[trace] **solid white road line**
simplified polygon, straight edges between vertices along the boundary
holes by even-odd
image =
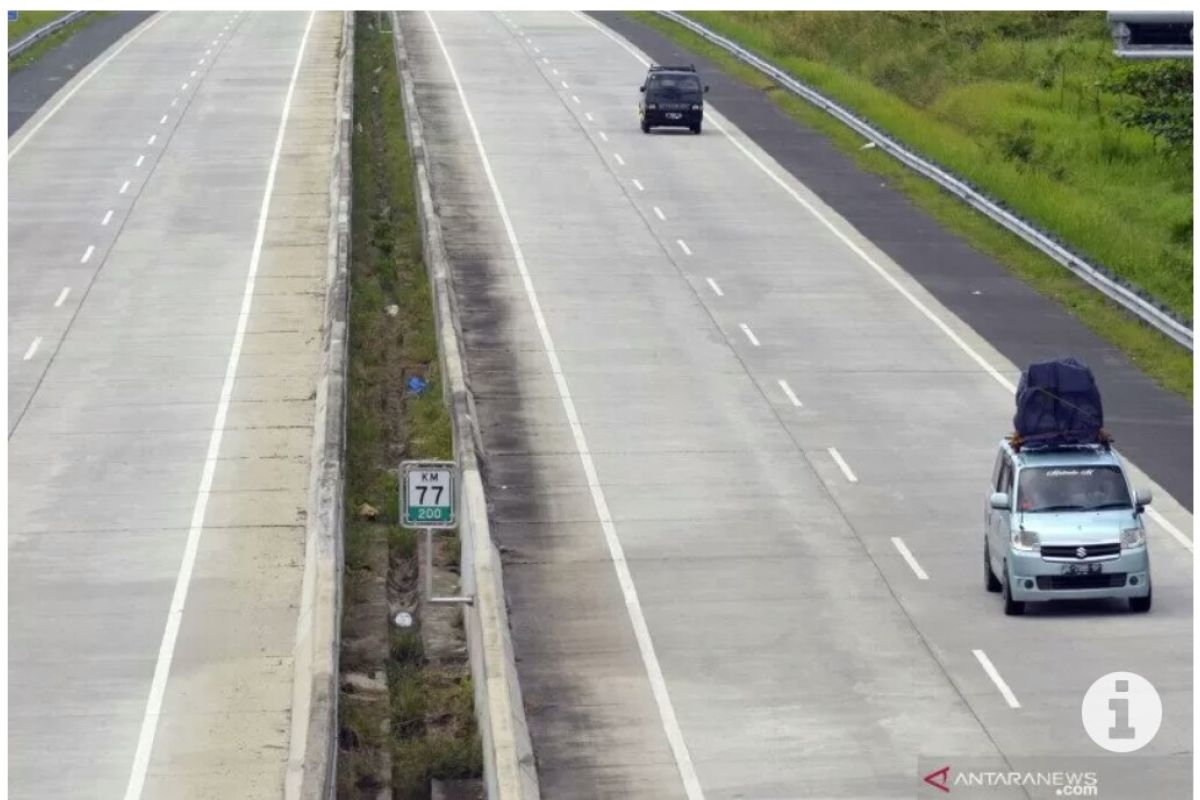
[[[102,226],[107,226],[110,222],[112,218],[114,212],[110,208],[106,213],[101,223]]]
[[[639,191],[645,191],[645,188],[639,180],[635,178],[636,179],[632,179],[632,182]]]
[[[119,194],[125,194],[130,186],[130,181],[126,180],[122,185],[119,191]]]
[[[135,168],[140,167],[144,161],[145,156],[143,155],[139,155],[135,163]]]
[[[985,653],[979,649],[975,649],[972,651],[984,670],[999,690],[1010,708],[1020,708],[1020,704],[1012,691],[1000,675]]]
[[[916,560],[914,556],[900,537],[892,537],[891,541],[920,581],[924,581],[928,580],[928,576]]]
[[[27,361],[32,359],[38,348],[42,340],[42,337],[36,337],[31,344],[24,355],[23,360]]]
[[[857,483],[858,479],[842,456],[835,447],[829,447],[828,451],[849,482]]]
[[[692,252],[684,240],[680,239],[677,239],[677,243],[684,253],[690,256]]]
[[[754,347],[759,347],[761,346],[760,342],[746,323],[739,323],[740,328]]]
[[[779,379],[778,384],[793,406],[798,408],[803,405],[785,379]]]
[[[546,323],[514,229],[461,82],[432,14],[425,12],[445,59],[458,93],[513,253],[543,344],[588,482],[596,512],[602,527],[637,642],[666,735],[689,800],[703,800],[704,795],[675,713],[638,596],[597,472],[548,328]]]
[[[159,22],[168,12],[160,12],[154,18],[137,30],[122,44],[92,70],[63,97],[9,152],[7,159],[11,160],[34,136],[69,100],[101,70],[144,33]]]
[[[294,67],[284,100],[278,131],[268,170],[240,311],[210,438],[183,557],[177,577],[150,689],[135,756],[124,800],[139,800],[144,784],[159,720],[166,686],[204,525],[205,513],[220,452],[221,443],[253,299],[255,284],[276,177],[290,110],[305,50],[316,11],[310,13],[297,53]]]
[[[70,287],[64,287],[61,291],[54,304],[54,307],[61,307],[70,293]]]
[[[614,158],[620,165],[624,166],[625,162],[619,153],[614,153]]]
[[[666,217],[659,207],[655,206],[652,208],[659,219],[665,221]]]
[[[1182,546],[1190,552],[1194,552],[1193,544],[1192,540],[1185,535],[1159,512],[1155,509],[1151,507],[1146,507],[1147,514]]]
[[[89,245],[86,249],[80,261],[81,264],[85,264],[89,261],[95,250],[94,245]]]

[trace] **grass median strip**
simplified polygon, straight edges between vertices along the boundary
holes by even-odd
[[[343,689],[340,710],[339,798],[372,797],[385,784],[399,800],[429,797],[430,780],[474,778],[482,773],[482,756],[474,717],[472,685],[465,660],[427,657],[422,640],[420,612],[413,613],[412,627],[398,628],[391,622],[395,607],[417,609],[418,555],[416,532],[398,528],[398,464],[405,459],[451,459],[451,424],[442,400],[431,290],[423,258],[409,153],[389,23],[385,15],[359,11],[356,19],[351,283],[344,600],[342,657]],[[442,549],[443,563],[454,561],[454,540]],[[359,676],[356,690],[347,690],[347,676]]]
[[[1137,319],[1046,256],[877,149],[863,149],[861,138],[845,126],[688,30],[651,12],[630,12],[634,18],[662,32],[678,44],[715,62],[727,73],[768,94],[777,106],[806,126],[825,135],[861,168],[881,176],[952,232],[997,261],[1042,294],[1054,300],[1096,333],[1112,343],[1160,385],[1192,399],[1192,354]],[[1141,205],[1153,208],[1144,213],[1171,213],[1156,222],[1161,237],[1140,265],[1139,282],[1191,316],[1191,188],[1189,167],[1186,180],[1178,176],[1178,188],[1168,180],[1163,191],[1172,195],[1159,203],[1151,186],[1142,185]],[[839,101],[848,102],[835,91],[839,84],[831,78],[824,84],[813,75],[836,73],[832,67],[813,66],[825,73],[796,71],[793,59],[779,58],[760,39],[742,40],[747,25],[720,27],[726,12],[696,13],[696,18],[787,69]],[[862,107],[847,104],[886,129],[888,120],[873,116],[876,106]],[[957,171],[959,167],[942,153],[928,151],[906,138],[919,151],[933,156]],[[1127,130],[1118,138],[1129,148],[1138,140],[1137,132]],[[1186,191],[1187,211],[1181,210],[1172,198],[1181,191]],[[936,137],[939,130],[931,120],[929,136]],[[1120,209],[1109,209],[1102,216],[1125,213]],[[1101,262],[1116,269],[1120,261],[1107,262],[1103,256]],[[858,89],[866,81],[846,79]],[[1177,229],[1186,229],[1186,248]],[[976,180],[985,192],[996,193],[990,187]],[[1121,258],[1136,258],[1135,248]],[[892,98],[892,106],[904,106],[900,100]],[[1029,192],[1041,184],[1030,183]]]

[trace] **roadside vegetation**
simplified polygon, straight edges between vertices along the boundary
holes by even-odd
[[[23,11],[18,13],[18,19],[8,23],[8,43],[11,45],[37,29],[65,15],[68,11]]]
[[[984,191],[1146,292],[1186,319],[1192,320],[1192,133],[1190,64],[1128,64],[1114,58],[1102,12],[693,12],[695,19],[754,51],[852,109],[914,149],[957,172]],[[1064,307],[1118,347],[1161,385],[1192,398],[1192,354],[1120,309],[1046,257],[876,150],[863,150],[859,136],[689,31],[649,12],[634,12],[634,16],[770,95],[787,113],[824,133],[861,166],[883,176],[941,222]]]
[[[105,11],[91,11],[47,37],[35,43],[19,55],[8,62],[10,75],[36,61],[44,55],[59,46],[79,31],[93,24],[105,16],[110,16],[117,12]],[[69,13],[65,11],[35,11],[33,12],[21,12],[16,22],[8,23],[8,42],[10,46],[37,29]]]
[[[386,698],[372,702],[370,692],[343,692],[340,707],[339,798],[377,797],[384,765],[391,764],[387,780],[397,800],[429,798],[429,780],[479,777],[482,758],[474,717],[472,684],[466,664],[441,658],[432,664],[423,651],[420,614],[415,612],[412,627],[400,629],[391,624],[392,605],[414,608],[418,590],[417,539],[415,533],[398,527],[398,462],[408,458],[448,459],[452,453],[451,424],[442,400],[430,286],[423,260],[409,154],[390,29],[386,15],[358,11],[356,21],[352,215],[350,341],[347,434],[346,523],[342,673],[368,672],[378,664],[346,642],[379,642],[386,680]],[[374,614],[382,592],[388,601]]]

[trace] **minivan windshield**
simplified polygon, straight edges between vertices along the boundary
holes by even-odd
[[[662,101],[671,101],[697,103],[701,101],[703,93],[699,79],[695,75],[667,74],[656,74],[649,78],[647,86],[647,95]]]
[[[1017,498],[1017,508],[1024,512],[1076,511],[1090,511],[1131,508],[1132,503],[1123,472],[1116,466],[1097,466],[1093,467],[1026,467],[1020,471]]]

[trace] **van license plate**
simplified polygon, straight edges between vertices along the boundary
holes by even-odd
[[[676,120],[681,118],[681,113],[675,112],[668,112],[665,116],[669,119]]]
[[[1086,563],[1084,564],[1067,564],[1062,567],[1062,574],[1067,575],[1085,575],[1102,573],[1102,563]]]

